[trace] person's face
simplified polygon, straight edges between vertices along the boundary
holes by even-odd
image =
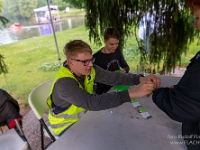
[[[198,9],[194,9],[193,14],[195,18],[195,20],[194,27],[200,30],[200,9],[196,8]]]
[[[105,47],[110,53],[114,53],[117,47],[118,47],[119,42],[120,41],[114,38],[109,38],[108,40],[104,40],[105,46]]]
[[[89,75],[91,73],[91,69],[93,65],[93,58],[92,54],[88,52],[83,52],[85,53],[81,53],[76,56],[77,57],[69,58],[68,61],[69,65],[71,70],[78,76],[81,77],[79,76],[85,75]]]

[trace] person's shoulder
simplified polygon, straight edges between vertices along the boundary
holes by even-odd
[[[121,50],[118,46],[115,52],[116,53],[118,54],[122,54]]]
[[[94,64],[93,67],[96,71],[97,70],[100,68],[98,65]]]
[[[93,67],[97,73],[98,72],[103,70],[105,69],[103,69],[99,66],[95,64],[94,63]]]
[[[117,46],[116,52],[121,52],[121,49],[118,47]]]
[[[99,50],[93,54],[93,56],[97,56],[103,54],[101,51],[103,49],[101,49]]]
[[[96,55],[100,53],[101,51],[101,49],[97,51],[92,55]]]
[[[95,59],[95,60],[94,64],[99,63],[97,62],[102,61],[103,58],[104,60],[104,55],[105,57],[104,53],[100,52],[102,51],[101,50],[97,51],[97,52],[93,54],[93,56]]]
[[[194,65],[195,62],[195,64],[200,62],[200,51],[198,51],[195,55],[195,56],[190,59],[190,63],[188,64],[187,69]]]

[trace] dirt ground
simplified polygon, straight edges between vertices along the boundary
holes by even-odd
[[[32,109],[28,106],[24,106],[23,104],[18,105],[20,106],[20,114],[23,116]]]

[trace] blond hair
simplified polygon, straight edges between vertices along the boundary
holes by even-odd
[[[92,54],[92,51],[89,45],[85,42],[81,40],[73,40],[69,42],[65,45],[63,50],[65,55],[66,55],[67,58],[74,57],[75,57],[79,54],[84,52],[88,52]]]

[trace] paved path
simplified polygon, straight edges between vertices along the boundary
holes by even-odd
[[[35,115],[31,109],[29,112],[25,114],[22,120],[23,128],[24,133],[30,145],[32,150],[41,150],[41,139],[40,128],[40,124],[38,120],[35,116]],[[45,143],[47,143],[51,140],[49,138],[45,137]],[[45,122],[47,122],[47,116],[45,113],[44,118]]]

